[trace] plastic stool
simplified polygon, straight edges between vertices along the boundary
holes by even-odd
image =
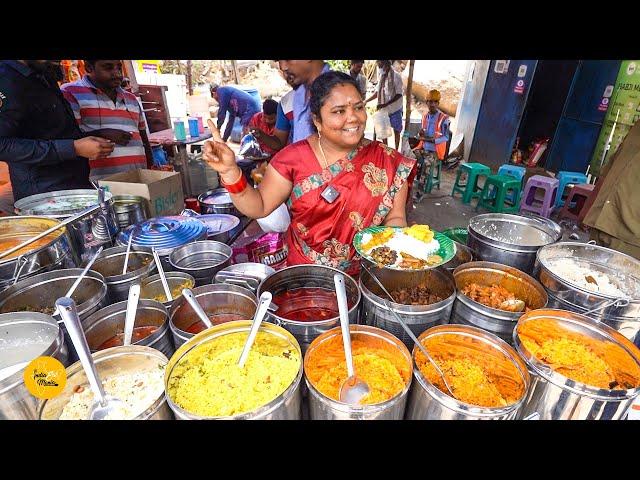
[[[479,200],[475,210],[481,207],[495,213],[517,213],[519,209],[521,186],[521,180],[508,175],[489,175],[486,180]],[[509,197],[514,198],[515,202],[510,202]]]
[[[578,185],[583,184],[587,184],[588,180],[586,175],[578,172],[560,171],[556,177],[559,182],[558,191],[554,207],[555,208],[563,207],[564,203],[563,197],[566,187],[570,184]]]
[[[544,217],[549,218],[553,210],[559,183],[557,179],[539,175],[535,175],[529,178],[525,187],[520,205],[520,211],[530,211],[538,214]],[[535,199],[535,194],[538,189],[544,190],[544,197],[542,202]]]
[[[515,178],[519,180],[521,185],[520,190],[520,195],[522,192],[522,183],[524,178],[526,174],[526,168],[524,167],[509,164],[505,164],[498,168],[498,175],[508,175]],[[507,200],[514,204],[520,200],[518,197],[518,199],[514,198],[514,193],[510,192],[507,197]],[[492,190],[492,194],[494,194],[495,190]]]
[[[586,184],[575,185],[571,187],[566,201],[563,206],[558,215],[558,219],[567,218],[578,221],[581,211],[588,199],[595,189],[595,185],[586,183]],[[571,206],[575,201],[575,206]]]
[[[459,165],[455,182],[452,191],[451,195],[453,198],[456,192],[463,194],[462,195],[462,202],[465,204],[469,204],[472,198],[480,198],[481,190],[477,185],[479,177],[483,176],[488,177],[491,173],[491,168],[479,163],[463,163]],[[460,178],[463,173],[467,173],[467,180],[466,185],[460,185]]]
[[[440,160],[436,160],[429,165],[428,170],[429,168],[427,179],[424,188],[424,193],[431,193],[434,186],[440,191],[440,186],[442,163]],[[435,169],[435,175],[433,174]]]

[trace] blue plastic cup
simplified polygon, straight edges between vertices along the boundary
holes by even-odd
[[[199,136],[199,132],[198,119],[196,118],[189,118],[188,121],[190,136],[194,138]]]
[[[173,122],[174,124],[174,135],[176,139],[177,140],[182,141],[186,140],[186,134],[184,122],[182,120],[178,120]]]

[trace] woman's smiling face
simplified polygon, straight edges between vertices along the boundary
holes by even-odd
[[[314,123],[321,137],[337,146],[346,147],[355,147],[363,137],[367,119],[367,115],[362,97],[356,87],[350,84],[336,84],[326,98],[320,109],[320,118],[314,115]]]

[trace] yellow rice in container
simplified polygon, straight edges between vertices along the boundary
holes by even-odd
[[[242,370],[237,364],[248,333],[240,332],[220,336],[194,348],[175,365],[168,381],[167,393],[174,403],[190,413],[205,417],[223,417],[237,415],[253,411],[271,402],[284,392],[294,381],[300,369],[301,359],[298,352],[285,340],[259,330],[245,365]]]

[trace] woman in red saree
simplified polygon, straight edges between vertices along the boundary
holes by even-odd
[[[328,72],[317,78],[310,88],[310,110],[318,133],[286,147],[274,156],[258,189],[246,188],[246,182],[235,162],[234,154],[213,129],[214,141],[205,143],[204,159],[220,173],[223,183],[230,191],[233,202],[242,213],[253,218],[265,217],[288,199],[291,221],[287,234],[289,250],[287,265],[314,263],[333,267],[354,275],[359,271],[359,259],[352,243],[356,232],[373,225],[406,226],[406,207],[409,185],[415,173],[415,161],[378,142],[364,139],[366,116],[363,100],[353,79],[339,72]]]

